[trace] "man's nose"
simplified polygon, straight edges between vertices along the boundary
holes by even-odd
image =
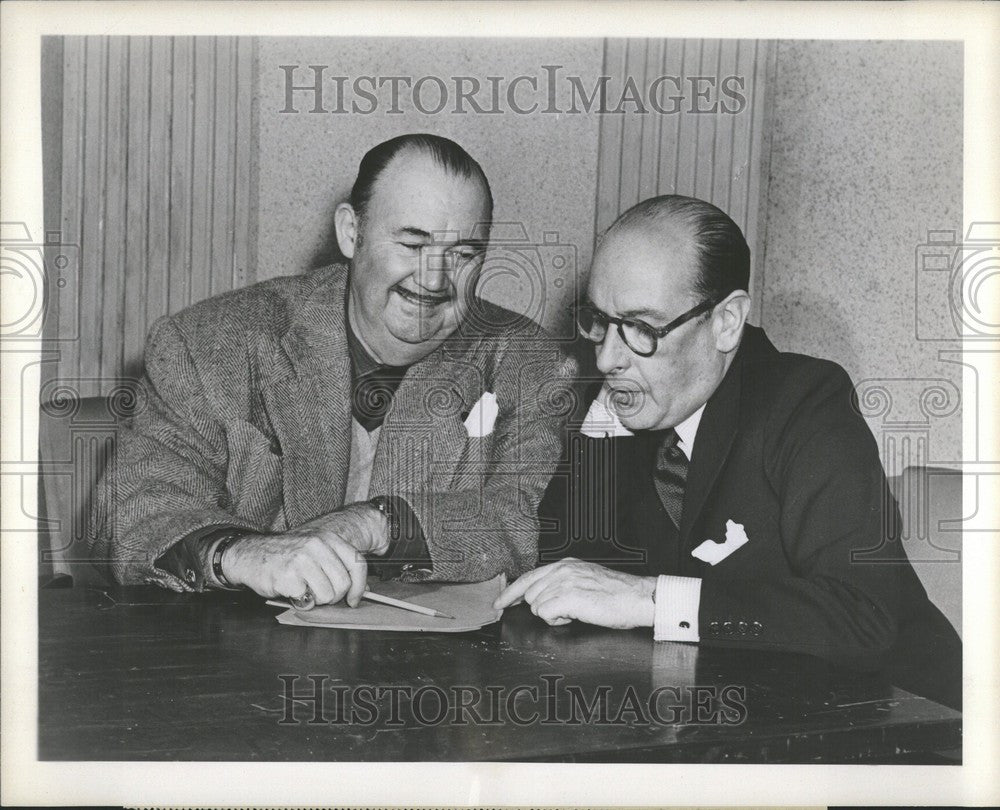
[[[604,375],[619,372],[628,367],[630,352],[614,326],[610,325],[602,342],[595,345],[597,368]]]
[[[422,257],[416,280],[419,286],[430,292],[442,292],[451,284],[448,274],[453,267],[448,254],[442,251],[426,251]]]

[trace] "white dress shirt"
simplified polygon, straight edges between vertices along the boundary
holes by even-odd
[[[698,620],[701,578],[666,575],[659,575],[655,589],[654,640],[659,641],[673,641],[696,642],[700,641]],[[678,445],[689,461],[692,459],[696,434],[705,406],[704,405],[675,427],[679,439]]]

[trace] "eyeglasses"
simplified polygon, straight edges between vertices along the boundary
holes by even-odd
[[[603,343],[610,325],[616,325],[620,337],[632,352],[643,357],[648,357],[654,354],[658,347],[658,341],[688,321],[713,308],[719,301],[709,298],[688,310],[663,327],[656,328],[638,319],[612,317],[588,303],[581,304],[577,310],[577,325],[583,337],[595,343]]]

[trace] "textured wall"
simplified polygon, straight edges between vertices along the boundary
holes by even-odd
[[[939,360],[938,352],[956,344],[918,339],[915,328],[918,312],[940,313],[948,305],[941,289],[916,279],[916,255],[931,230],[962,229],[962,45],[942,42],[845,42],[781,41],[778,48],[765,262],[762,281],[763,325],[779,348],[827,357],[843,364],[856,382],[875,381],[858,387],[862,408],[883,448],[883,461],[889,465],[958,462],[961,448],[960,365]]]
[[[278,112],[285,107],[285,75],[279,65],[328,65],[325,76],[349,76],[348,85],[358,76],[399,76],[476,77],[501,76],[508,82],[520,74],[543,78],[542,65],[562,65],[565,73],[596,78],[602,70],[601,40],[359,39],[264,38],[260,40],[258,71],[260,137],[259,186],[259,278],[298,273],[330,259],[335,251],[331,218],[336,204],[346,198],[362,154],[378,142],[408,131],[428,131],[455,139],[479,160],[491,181],[496,202],[495,220],[523,222],[530,242],[543,242],[546,232],[557,233],[559,243],[576,248],[576,264],[583,273],[589,264],[594,229],[598,126],[597,114],[482,114],[450,112],[454,104],[434,116],[414,109],[407,91],[400,92],[400,114],[388,114],[389,89],[379,94],[382,104],[374,113],[311,113],[310,93],[294,96],[299,114]],[[526,307],[538,295],[524,265],[509,251],[494,264],[493,282],[485,282],[485,297],[512,306]],[[568,299],[570,266],[546,269],[546,282],[554,293],[544,310],[531,313],[548,326],[566,318],[562,306]],[[328,110],[337,106],[331,82],[322,103]],[[433,107],[438,96],[428,87],[423,107]],[[295,74],[300,85],[313,77],[303,69]],[[542,261],[568,252],[547,248]],[[521,106],[527,106],[527,94],[520,94]]]
[[[225,37],[67,37],[62,43],[62,77],[48,58],[46,84],[61,79],[62,111],[47,110],[47,120],[59,113],[59,160],[47,161],[47,219],[58,223],[62,243],[76,247],[79,264],[66,266],[63,291],[50,300],[47,329],[61,340],[58,362],[45,371],[64,387],[86,396],[115,392],[123,377],[137,375],[147,330],[156,318],[218,293],[253,282],[254,260],[246,234],[252,231],[252,41]],[[41,398],[56,396],[57,388],[44,384]],[[55,148],[49,139],[49,158]]]

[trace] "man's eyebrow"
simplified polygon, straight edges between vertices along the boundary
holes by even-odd
[[[620,313],[615,317],[624,318],[649,318],[665,320],[667,318],[667,314],[657,310],[645,308],[631,309]],[[588,297],[583,303],[591,308],[599,310],[603,312],[600,308],[595,306]]]
[[[622,312],[618,317],[625,318],[646,318],[651,317],[655,319],[667,319],[667,314],[659,310],[644,308],[639,309],[632,309]]]
[[[397,237],[409,237],[422,239],[429,242],[435,241],[434,234],[423,229],[413,226],[404,226],[397,229],[393,234]],[[467,245],[478,248],[485,248],[488,244],[488,240],[477,238],[459,239],[455,244],[462,245]]]

